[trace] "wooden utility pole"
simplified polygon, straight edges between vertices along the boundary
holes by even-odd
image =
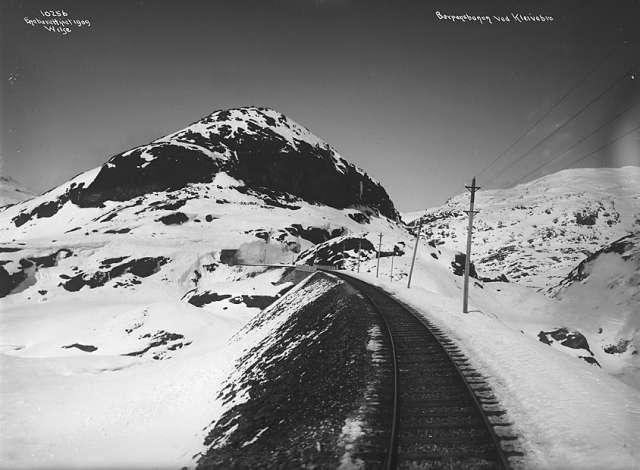
[[[380,258],[382,239],[383,235],[381,232],[379,235],[379,246],[377,260],[376,277],[378,277],[379,273]]]
[[[407,288],[410,288],[411,281],[418,247],[423,221],[421,217],[419,225],[418,230],[416,233],[416,237],[413,254],[412,261],[408,278],[408,281]]]
[[[469,210],[464,212],[468,214],[468,227],[466,251],[464,277],[463,302],[463,313],[468,313],[468,301],[469,279],[471,248],[472,239],[473,221],[474,216],[478,211],[474,211],[475,192],[481,188],[476,186],[476,179],[474,176],[471,186],[464,186],[470,193],[470,205]]]
[[[301,247],[300,241],[300,237],[298,234],[296,242],[298,251],[298,254],[302,252]],[[295,265],[296,255],[295,251],[294,251],[292,260],[292,264]]]
[[[358,274],[360,272],[361,254],[361,238],[359,238],[358,251],[358,257],[357,270]]]
[[[268,245],[269,245],[273,229],[270,229],[266,236],[262,262],[263,264],[267,264],[267,254]]]
[[[390,276],[390,280],[393,281],[393,269],[395,254],[395,248],[392,254],[391,261]]]

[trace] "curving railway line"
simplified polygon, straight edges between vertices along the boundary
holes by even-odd
[[[379,316],[387,334],[391,360],[392,391],[390,429],[381,435],[386,441],[379,443],[385,456],[382,469],[512,469],[511,458],[523,455],[514,449],[517,438],[509,433],[510,423],[505,420],[505,414],[482,375],[473,369],[458,348],[427,320],[380,289],[343,273],[332,271],[331,274],[341,278],[368,299]]]

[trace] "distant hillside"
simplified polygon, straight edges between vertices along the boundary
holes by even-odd
[[[5,176],[0,176],[0,207],[20,202],[35,196],[21,184],[12,178]]]
[[[529,286],[548,287],[556,285],[580,262],[613,241],[640,229],[640,167],[628,167],[613,169],[574,169],[566,170],[508,189],[478,191],[476,198],[476,208],[480,211],[474,221],[474,241],[472,257],[479,274],[493,277],[503,274],[510,280]],[[465,250],[467,216],[462,212],[468,208],[468,194],[459,194],[448,201],[443,206],[426,210],[422,217],[425,235],[437,244],[461,251]],[[411,225],[417,225],[419,218],[411,221]]]

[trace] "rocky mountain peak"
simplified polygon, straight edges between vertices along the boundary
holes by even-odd
[[[150,192],[179,189],[190,183],[210,183],[217,173],[223,172],[243,182],[252,189],[276,191],[299,197],[309,202],[325,204],[337,208],[356,206],[367,206],[396,221],[399,215],[384,188],[359,168],[343,159],[335,149],[301,125],[272,109],[257,107],[244,107],[216,111],[185,128],[147,144],[113,156],[101,168],[93,181],[73,187],[69,195],[71,201],[82,207],[96,207],[108,200],[124,201]]]

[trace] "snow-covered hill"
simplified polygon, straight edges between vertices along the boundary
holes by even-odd
[[[0,207],[21,202],[34,196],[34,194],[29,191],[18,182],[12,178],[7,176],[0,176]]]
[[[476,208],[480,211],[474,220],[473,260],[480,275],[494,277],[503,274],[510,280],[527,286],[550,287],[558,283],[581,261],[614,240],[640,229],[640,167],[629,166],[615,169],[574,169],[566,170],[508,189],[479,191],[476,196]],[[426,210],[422,218],[427,238],[454,250],[465,251],[467,217],[463,211],[468,209],[468,194],[461,194],[452,198],[442,206]],[[414,219],[411,223],[415,225],[419,219]]]
[[[312,203],[320,203],[339,209],[361,205],[366,206],[393,220],[400,218],[383,187],[361,170],[341,157],[333,148],[306,129],[272,109],[249,107],[214,112],[182,130],[112,157],[101,167],[84,173],[48,193],[32,205],[23,207],[13,218],[15,225],[20,226],[34,218],[51,217],[69,201],[78,207],[99,207],[109,201],[128,201],[152,192],[180,189],[191,183],[210,183],[217,174],[224,174],[243,181],[244,191],[255,190],[276,196],[286,193]]]
[[[560,301],[557,311],[562,311],[564,320],[568,324],[579,325],[584,332],[598,361],[614,373],[631,377],[630,381],[640,388],[640,361],[637,356],[640,349],[640,231],[612,242],[591,255],[580,263],[556,286],[550,289],[551,295]]]

